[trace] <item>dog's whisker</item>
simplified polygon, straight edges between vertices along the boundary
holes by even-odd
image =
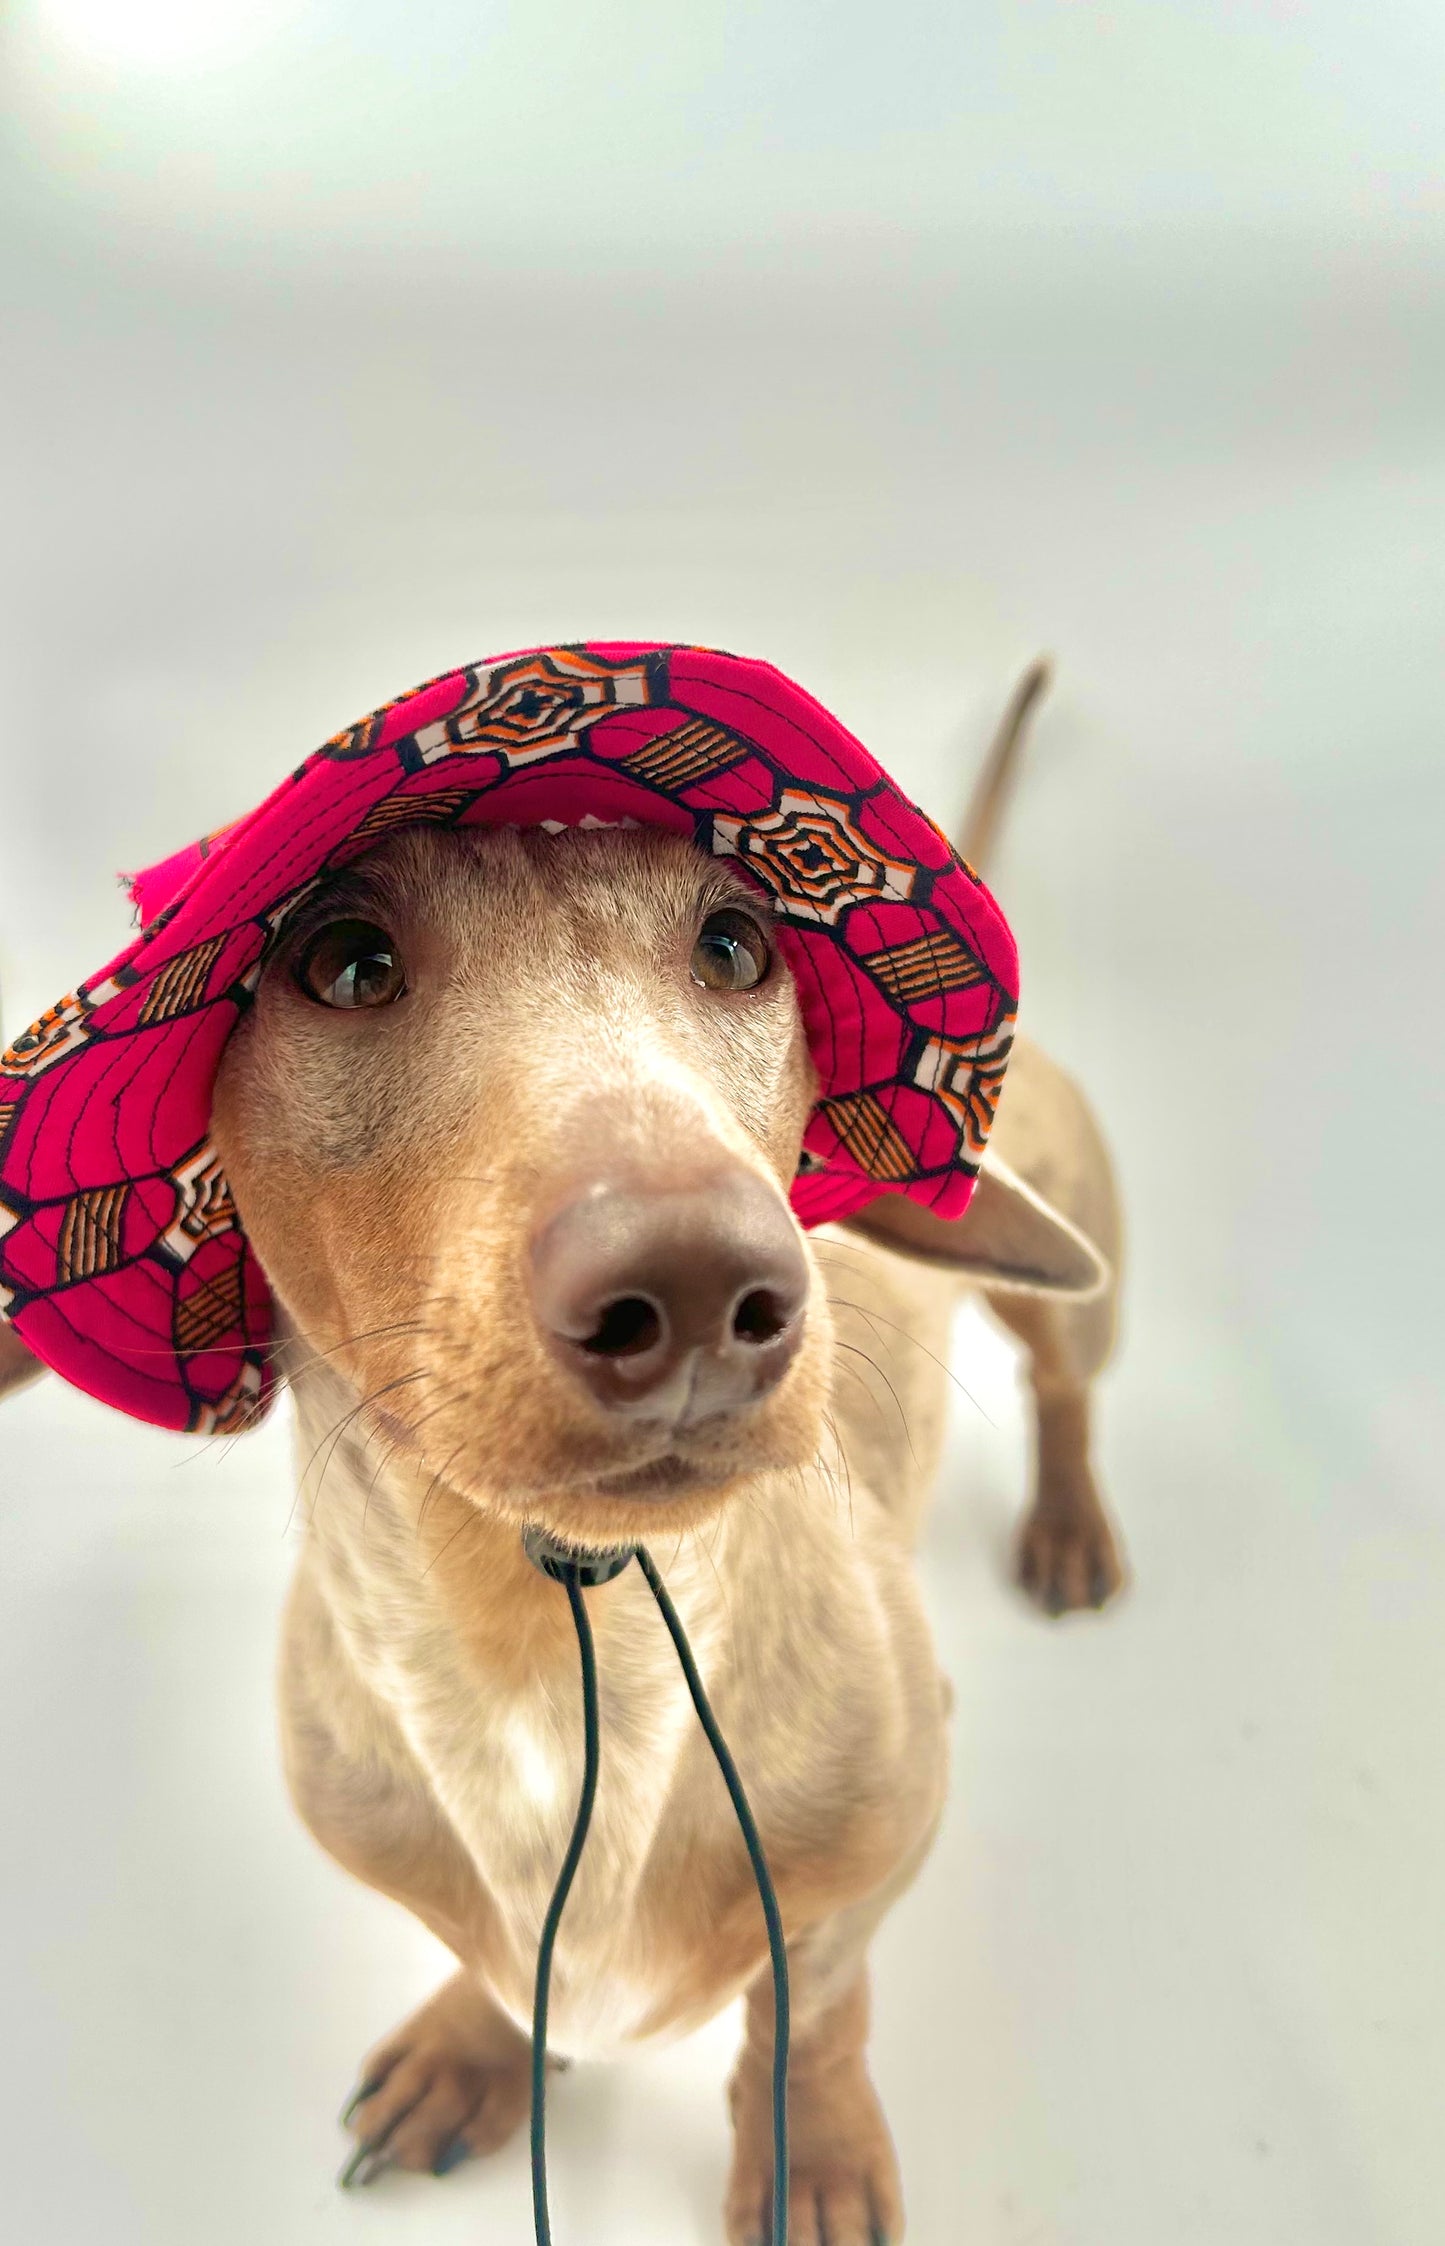
[[[324,1349],[317,1349],[307,1342],[305,1362],[273,1381],[268,1401],[272,1406],[293,1390],[309,1365],[322,1361],[364,1340],[425,1331],[424,1321],[413,1320],[396,1322],[355,1333]],[[194,1466],[204,1459],[223,1465],[250,1429],[243,1425],[227,1436],[206,1438],[197,1449],[172,1462],[172,1471]],[[294,1337],[286,1336],[270,1346],[265,1355],[274,1360],[295,1345]],[[294,1520],[295,1506],[294,1501],[283,1534],[288,1533]]]
[[[365,1396],[339,1419],[322,1437],[311,1454],[300,1478],[300,1490],[304,1491],[310,1474],[321,1451],[329,1440],[331,1447],[321,1471],[312,1500],[309,1520],[314,1523],[327,1473],[336,1455],[337,1449],[350,1426],[356,1422],[366,1410],[384,1396],[425,1378],[422,1372],[413,1372],[401,1376]]]
[[[472,1509],[463,1518],[451,1535],[423,1570],[423,1579],[427,1576],[451,1548],[463,1531],[469,1527],[477,1528],[483,1525],[483,1515]],[[446,1461],[441,1471],[442,1476],[448,1471],[460,1452],[460,1445]]]
[[[997,1425],[973,1393],[954,1372],[948,1363],[927,1347],[918,1336],[901,1323],[887,1318],[874,1308],[828,1293],[826,1298],[831,1308],[848,1310],[867,1319],[875,1328],[879,1325],[885,1326],[921,1352],[929,1362],[936,1366],[957,1390],[992,1428]]]
[[[725,1618],[731,1622],[731,1607],[725,1585],[716,1563],[715,1546],[723,1531],[723,1521],[720,1515],[712,1525],[713,1535],[711,1543],[704,1531],[699,1540],[701,1547],[712,1573]]]
[[[859,1372],[853,1366],[840,1363],[835,1369],[839,1378],[847,1378],[865,1399],[880,1428],[886,1435],[889,1427],[889,1420],[880,1399]],[[841,1437],[838,1445],[841,1449]]]
[[[365,1543],[371,1506],[380,1478],[404,1443],[414,1440],[420,1429],[449,1407],[455,1399],[450,1393],[444,1393],[428,1412],[424,1413],[418,1421],[406,1423],[405,1434],[391,1437],[375,1467],[368,1485],[362,1515],[362,1536]],[[430,1368],[423,1368],[423,1379],[433,1378]]]
[[[825,1427],[832,1437],[836,1455],[841,1465],[845,1482],[850,1535],[856,1542],[856,1526],[851,1465],[835,1419],[826,1409],[822,1415]],[[836,1491],[836,1473],[824,1464],[820,1448],[814,1455]]]
[[[887,1388],[897,1411],[900,1425],[915,1465],[918,1461],[906,1413],[896,1387],[890,1377],[866,1351],[858,1346],[835,1340],[834,1346],[860,1359],[875,1372]]]

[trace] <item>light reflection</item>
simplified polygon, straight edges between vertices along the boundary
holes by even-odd
[[[267,6],[264,0],[35,0],[32,13],[37,29],[81,54],[117,65],[159,70],[231,58],[262,43],[282,12],[280,6]]]

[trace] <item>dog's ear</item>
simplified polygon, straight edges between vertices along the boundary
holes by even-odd
[[[13,1327],[0,1320],[0,1397],[19,1389],[40,1376],[46,1369],[21,1340]]]
[[[1099,1293],[1109,1281],[1109,1264],[1087,1237],[1010,1167],[991,1154],[985,1157],[969,1207],[960,1219],[946,1220],[897,1193],[881,1196],[848,1220],[849,1224],[903,1254],[935,1264],[947,1264],[988,1288],[1086,1299]]]

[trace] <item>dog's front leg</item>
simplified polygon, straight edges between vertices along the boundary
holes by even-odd
[[[1042,1296],[999,1293],[987,1297],[992,1312],[1025,1344],[1036,1411],[1035,1493],[1018,1542],[1018,1573],[1024,1589],[1052,1615],[1105,1604],[1124,1584],[1126,1565],[1095,1480],[1089,1455],[1091,1380],[1107,1355],[1113,1320],[1112,1299],[1075,1304]]]
[[[901,2184],[891,2135],[866,2064],[869,2017],[868,1944],[883,1913],[921,1861],[920,1849],[882,1893],[829,1918],[788,1946],[792,2027],[789,2073],[789,2246],[897,2246],[904,2233]],[[729,2088],[735,2145],[725,2213],[730,2246],[769,2246],[772,2239],[773,2149],[772,2110],[773,1997],[770,1973],[764,1973],[748,1992],[745,2042]]]

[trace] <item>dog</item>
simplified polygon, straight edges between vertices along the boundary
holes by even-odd
[[[1104,1604],[1124,1582],[1124,1561],[1090,1463],[1090,1393],[1115,1336],[1122,1231],[1109,1158],[1083,1094],[1038,1048],[1018,1040],[973,1203],[952,1223],[895,1194],[808,1235],[787,1202],[817,1086],[796,991],[755,888],[685,837],[661,830],[405,829],[305,895],[280,932],[215,1081],[212,1138],[275,1300],[278,1372],[291,1392],[307,1525],[284,1620],[280,1691],[286,1776],[299,1816],[337,1863],[414,1913],[458,1960],[444,1986],[362,2060],[345,2181],[359,2187],[390,2167],[440,2173],[502,2144],[528,2115],[532,1984],[539,1932],[575,1810],[583,1758],[575,1644],[566,1600],[524,1555],[524,1527],[582,1549],[646,1541],[665,1573],[749,1792],[780,1898],[792,1987],[790,2235],[795,2246],[874,2246],[904,2234],[898,2163],[867,2065],[869,1941],[924,1859],[943,1809],[949,1700],[920,1604],[912,1558],[944,1437],[951,1318],[971,1289],[1023,1346],[1036,1420],[1036,1482],[1017,1548],[1020,1583],[1050,1615]],[[741,1994],[747,2026],[729,2093],[735,2146],[724,2214],[730,2246],[758,2246],[771,2235],[771,2005],[764,1927],[739,1834],[646,1586],[635,1567],[587,1594],[601,1678],[603,1761],[596,1815],[558,1947],[551,2022],[559,2061],[693,2028]],[[1045,670],[1034,666],[1005,714],[961,838],[966,858],[986,858]],[[0,1393],[41,1370],[14,1330],[0,1325]],[[886,1336],[897,1420],[858,1373]]]

